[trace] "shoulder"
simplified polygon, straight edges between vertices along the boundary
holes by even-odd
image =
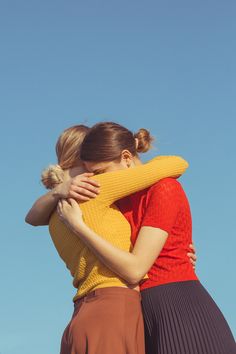
[[[152,201],[155,202],[160,201],[164,201],[169,202],[170,200],[174,201],[178,200],[182,200],[184,195],[184,191],[179,181],[178,181],[174,178],[164,178],[156,183],[151,187],[149,189],[147,193],[147,200],[148,202]]]
[[[145,199],[147,208],[152,210],[154,209],[160,211],[158,212],[163,212],[163,215],[166,215],[167,211],[172,214],[176,212],[183,203],[186,198],[185,193],[179,181],[174,178],[164,178],[158,182],[153,185],[148,191]]]
[[[149,188],[148,192],[150,193],[161,190],[181,190],[182,188],[181,184],[180,183],[177,179],[169,177],[168,178],[164,178],[157,182],[151,187]]]

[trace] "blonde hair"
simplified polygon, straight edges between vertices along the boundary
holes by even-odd
[[[63,131],[63,132],[58,139],[56,145],[56,152],[58,164],[48,166],[41,174],[41,181],[47,189],[51,189],[62,182],[64,178],[64,170],[74,167],[80,162],[80,151],[81,145],[84,139],[90,128],[86,126],[82,125],[75,125]]]

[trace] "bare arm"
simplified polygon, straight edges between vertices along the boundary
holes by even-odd
[[[69,199],[69,203],[64,200],[59,202],[57,210],[59,215],[63,222],[67,224],[72,230],[106,266],[130,283],[134,284],[141,280],[150,268],[161,251],[166,241],[168,235],[171,231],[183,202],[184,193],[180,184],[173,179],[166,179],[153,186],[146,211],[142,220],[142,226],[131,254],[114,246],[110,243],[99,236],[84,223],[79,205],[73,200]],[[196,256],[188,253],[191,262],[195,267]]]
[[[64,200],[59,202],[58,207],[58,211],[59,215],[62,219],[79,237],[102,262],[114,272],[131,284],[137,284],[145,275],[151,267],[155,260],[159,255],[166,241],[168,235],[167,232],[157,228],[147,226],[143,226],[140,231],[132,253],[127,252],[116,247],[107,241],[100,237],[85,224],[82,219],[82,215],[78,203],[73,200],[69,203]]]
[[[58,202],[60,198],[60,196],[58,193],[58,187],[55,188],[39,198],[36,201],[28,212],[25,218],[25,222],[33,226],[39,226],[48,225],[50,217]]]
[[[86,201],[92,198],[96,197],[99,192],[99,184],[95,180],[88,178],[94,174],[88,173],[84,173],[68,180],[58,185],[53,189],[44,195],[37,199],[27,214],[25,218],[25,222],[34,226],[40,226],[49,224],[50,217],[52,213],[56,207],[58,202],[62,198],[72,198],[76,199],[81,202]]]

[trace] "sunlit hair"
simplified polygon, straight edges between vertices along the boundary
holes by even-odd
[[[81,145],[84,139],[90,128],[86,126],[82,125],[75,125],[63,131],[63,132],[58,139],[56,145],[56,152],[58,164],[49,166],[42,172],[41,179],[42,182],[47,189],[52,189],[58,184],[62,182],[64,177],[64,170],[69,169],[78,165],[80,161],[80,153]]]
[[[126,128],[116,123],[112,122],[103,122],[95,125],[90,129],[83,142],[81,148],[81,152],[80,157],[82,161],[102,162],[103,161],[112,161],[120,159],[123,150],[128,150],[133,156],[137,156],[138,153],[147,152],[151,148],[151,144],[154,138],[151,136],[149,131],[143,128],[134,134]]]

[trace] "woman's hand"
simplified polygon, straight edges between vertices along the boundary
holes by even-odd
[[[84,225],[83,216],[82,217],[82,212],[78,203],[73,199],[69,199],[67,200],[63,199],[58,202],[57,208],[57,212],[59,216],[59,217],[62,221],[64,223],[69,227],[72,229],[77,229],[78,232],[79,226],[80,226]]]
[[[196,250],[194,244],[190,244],[189,246],[192,250],[192,252],[187,253],[187,254],[190,259],[191,264],[193,265],[193,269],[197,268],[196,267],[197,256],[196,255]]]
[[[95,174],[91,173],[85,173],[60,183],[55,189],[55,194],[56,194],[58,198],[62,199],[69,198],[73,198],[80,202],[87,201],[92,198],[95,198],[99,193],[99,187],[100,187],[99,183],[88,177],[91,177]]]

